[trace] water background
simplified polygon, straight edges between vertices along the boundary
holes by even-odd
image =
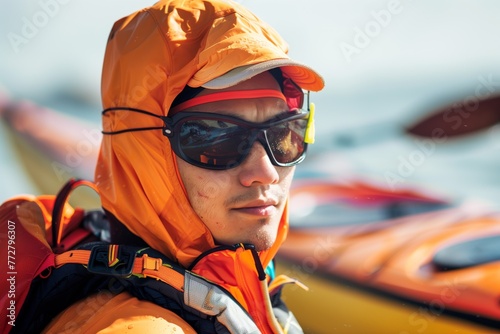
[[[308,161],[296,171],[298,178],[313,173],[336,180],[365,179],[385,187],[414,188],[459,202],[468,201],[500,206],[500,127],[496,126],[473,136],[440,144],[413,138],[404,133],[404,128],[437,107],[476,96],[477,92],[500,93],[500,5],[495,1],[313,1],[301,2],[292,0],[284,1],[245,0],[240,2],[273,26],[290,44],[292,57],[312,66],[324,76],[326,83],[324,90],[311,96],[317,107],[317,143],[310,148]],[[148,1],[115,0],[101,1],[23,0],[4,4],[0,13],[0,87],[15,99],[27,99],[100,125],[99,83],[102,60],[107,35],[114,21],[135,10],[152,3]],[[29,180],[0,121],[0,202],[18,193],[38,193],[38,189]],[[30,24],[37,28],[29,31]],[[413,168],[408,168],[408,160]]]

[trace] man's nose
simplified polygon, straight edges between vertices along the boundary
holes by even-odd
[[[240,183],[245,186],[250,186],[255,183],[264,184],[271,184],[279,182],[279,175],[276,168],[272,163],[270,157],[269,157],[265,148],[260,142],[256,141],[253,145],[248,155],[245,160],[240,166],[241,167],[239,175]]]

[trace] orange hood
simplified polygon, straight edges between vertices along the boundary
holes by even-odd
[[[138,108],[162,116],[167,114],[172,102],[185,86],[199,87],[235,68],[274,59],[287,59],[287,45],[275,31],[238,4],[221,1],[161,1],[150,7],[136,12],[116,22],[111,31],[107,45],[103,68],[102,83],[102,100],[104,109],[116,107]],[[100,191],[103,207],[112,213],[134,233],[139,236],[151,246],[187,267],[201,253],[216,246],[210,232],[192,209],[177,171],[176,160],[168,139],[162,135],[162,130],[149,130],[104,136],[96,169],[95,180]],[[103,115],[103,131],[114,131],[143,127],[163,127],[162,120],[147,115],[119,110]],[[304,89],[319,90],[324,86],[322,80],[314,75],[306,77],[292,66],[281,68]],[[277,240],[271,249],[259,254],[264,268],[268,264],[285,238],[288,227],[288,216],[285,208]]]

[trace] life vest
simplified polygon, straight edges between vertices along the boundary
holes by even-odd
[[[270,282],[260,263],[257,252],[249,245],[219,246],[201,255],[187,270],[152,248],[112,244],[101,240],[106,233],[106,220],[102,211],[85,211],[79,208],[74,209],[66,203],[69,195],[77,186],[85,185],[95,189],[92,183],[82,180],[70,180],[57,196],[24,196],[11,199],[0,206],[0,221],[2,241],[1,257],[2,271],[8,275],[0,284],[2,290],[0,332],[5,333],[17,333],[40,332],[55,316],[78,300],[104,289],[114,293],[125,291],[140,299],[151,301],[177,314],[192,326],[199,333],[303,333],[296,320],[281,301],[281,289],[285,283],[296,282],[284,276],[278,276]],[[241,294],[235,281],[225,279],[230,263],[238,263],[243,258],[246,264],[251,258],[255,263],[255,272],[258,276],[256,288],[253,294],[256,303],[250,304]],[[204,277],[207,268],[213,266],[220,267],[219,278],[211,274],[211,280]],[[251,280],[253,274],[244,266],[239,266],[240,276]]]

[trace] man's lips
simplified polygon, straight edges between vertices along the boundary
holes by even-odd
[[[278,209],[277,208],[277,202],[273,200],[262,201],[261,200],[257,201],[254,201],[237,207],[232,209],[233,210],[242,213],[259,216],[270,216],[276,213]]]

